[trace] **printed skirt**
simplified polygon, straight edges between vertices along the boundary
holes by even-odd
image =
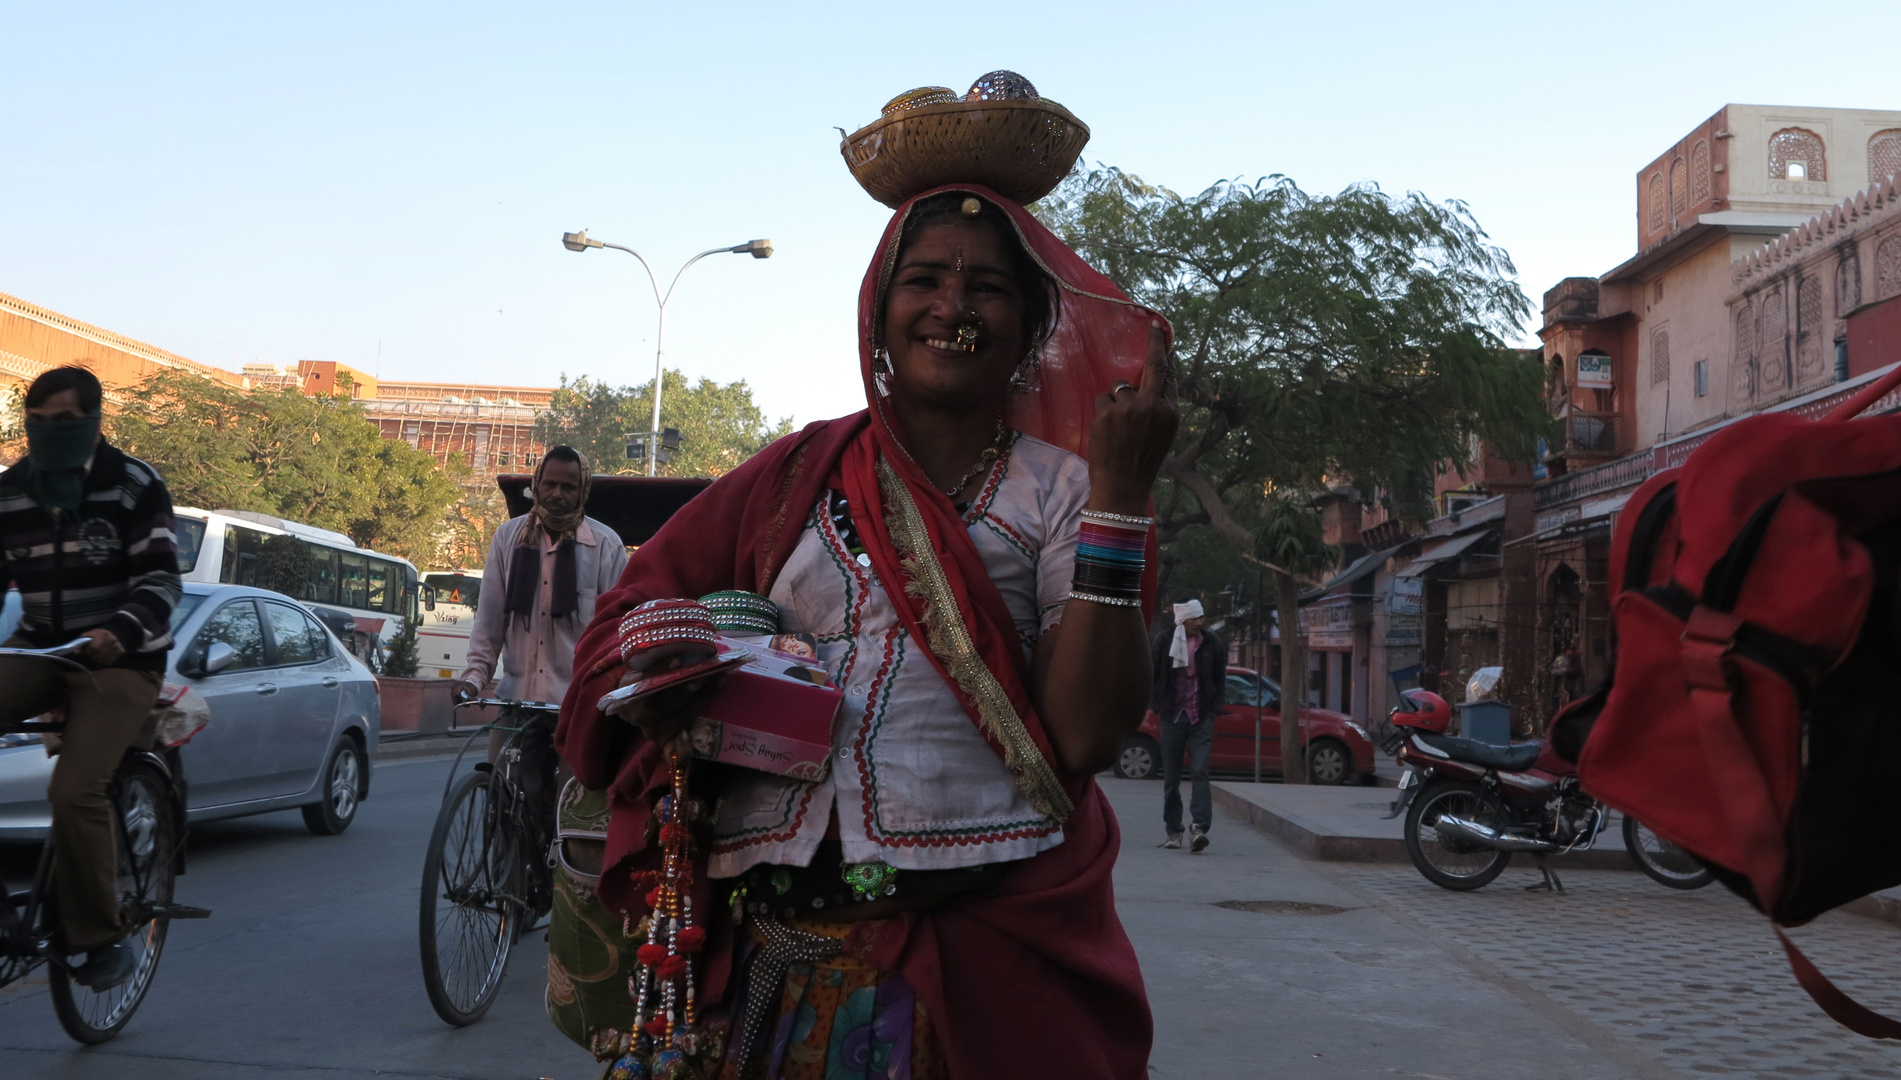
[[[736,1029],[718,1080],[948,1080],[948,1065],[923,1003],[900,973],[881,970],[854,957],[853,944],[876,935],[877,922],[828,922],[798,918],[773,927],[771,938],[756,921],[751,926],[755,951],[766,952],[787,930],[802,940],[821,938],[838,943],[835,956],[784,962],[784,978],[775,1004],[770,999],[770,981],[747,980],[749,985],[766,991],[767,997],[745,1010],[758,1013],[766,1029],[756,1049],[762,1060],[746,1069],[752,1076],[741,1078],[742,1031]]]

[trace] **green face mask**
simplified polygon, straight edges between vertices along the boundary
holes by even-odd
[[[70,419],[50,420],[26,419],[25,424],[29,459],[34,468],[33,484],[37,500],[43,505],[76,512],[81,502],[85,466],[93,451],[99,433],[100,417],[95,415]]]
[[[36,469],[57,470],[83,468],[93,451],[100,429],[100,417],[95,415],[68,419],[50,420],[26,419],[25,426],[29,457]]]

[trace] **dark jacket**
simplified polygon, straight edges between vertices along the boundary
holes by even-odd
[[[1221,709],[1227,666],[1228,644],[1211,630],[1204,628],[1200,642],[1193,655],[1197,686],[1197,712],[1200,719],[1211,720]],[[1152,677],[1149,709],[1159,714],[1164,722],[1168,722],[1185,707],[1185,702],[1178,700],[1175,673],[1168,654],[1175,627],[1169,626],[1151,640]]]
[[[153,468],[100,441],[83,485],[83,500],[79,511],[55,518],[32,497],[31,463],[24,459],[0,475],[0,592],[10,584],[20,589],[24,613],[17,632],[35,647],[59,645],[93,628],[108,629],[127,651],[113,667],[163,672],[171,643],[170,618],[182,592],[169,491]]]

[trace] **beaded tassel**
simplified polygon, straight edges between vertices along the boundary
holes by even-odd
[[[634,1051],[616,1065],[612,1077],[633,1080],[674,1080],[685,1075],[687,1059],[701,1050],[696,1007],[693,958],[704,946],[705,932],[695,924],[689,891],[692,884],[690,833],[687,824],[689,760],[675,755],[670,762],[672,790],[660,803],[662,866],[657,883],[646,897],[651,912],[645,921],[647,942],[637,950],[639,969],[628,981],[638,1024]]]

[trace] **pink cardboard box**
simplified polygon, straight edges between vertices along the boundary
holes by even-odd
[[[844,695],[840,688],[816,683],[824,678],[822,670],[772,651],[750,647],[760,659],[732,671],[689,730],[694,756],[808,781],[824,780],[830,767],[833,720]]]

